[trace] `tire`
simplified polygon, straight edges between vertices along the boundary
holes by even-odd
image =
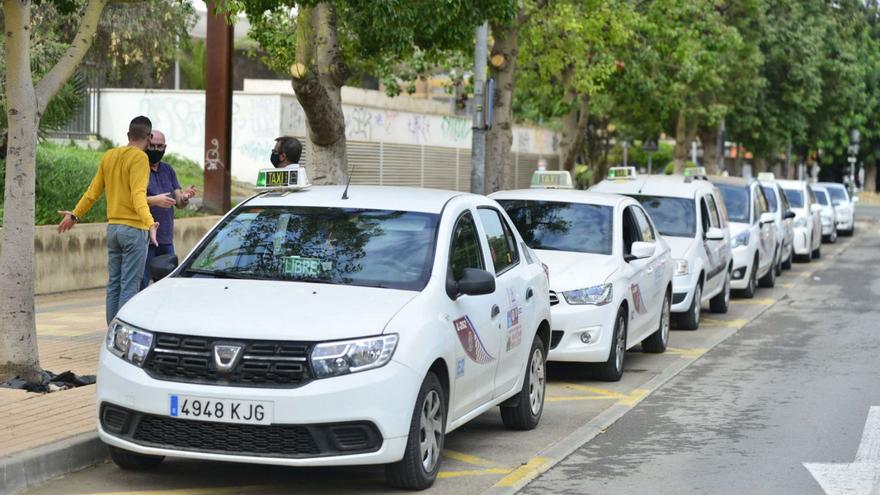
[[[386,465],[386,482],[397,489],[421,490],[430,487],[436,479],[440,466],[445,437],[446,407],[446,397],[438,377],[430,371],[425,378],[419,391],[412,415],[410,428],[403,459],[395,463]],[[423,435],[425,439],[424,446],[422,440]]]
[[[163,462],[165,456],[155,456],[136,453],[113,446],[108,445],[110,456],[113,462],[119,467],[126,470],[141,471],[155,469]]]
[[[820,246],[813,250],[811,256],[812,259],[817,259],[821,258],[821,244]]]
[[[777,247],[777,255],[776,262],[774,266],[775,272],[776,270],[776,275],[777,277],[781,275],[783,270],[782,263],[783,263],[782,256],[782,251],[781,247]]]
[[[642,341],[642,347],[644,352],[649,353],[664,353],[667,347],[669,335],[671,303],[668,291],[664,297],[658,329],[648,337]]]
[[[757,256],[754,260],[752,269],[750,275],[748,284],[746,288],[740,291],[742,297],[749,299],[754,298],[757,287],[757,273],[759,262]]]
[[[500,407],[500,411],[503,423],[508,429],[517,430],[533,430],[538,424],[542,416],[546,386],[546,359],[545,350],[541,337],[536,334],[529,355],[529,360],[526,370],[522,388],[519,394],[508,400]]]
[[[612,344],[608,359],[606,362],[593,365],[596,378],[603,381],[614,382],[620,380],[623,374],[626,346],[626,329],[627,313],[622,307],[618,312],[612,337]]]
[[[832,233],[829,238],[829,242],[832,244],[836,243],[838,239],[838,232],[836,228],[837,227],[833,228]]]
[[[776,276],[776,266],[771,266],[768,270],[766,274],[760,279],[759,284],[762,287],[771,288],[775,286]],[[774,258],[775,261],[775,255]]]
[[[710,300],[710,310],[714,313],[727,313],[729,308],[730,296],[730,272],[729,269],[726,273],[724,285],[722,291]]]
[[[677,328],[685,330],[694,330],[698,329],[700,321],[701,312],[702,282],[699,282],[695,288],[692,303],[687,312],[677,315]]]
[[[787,258],[782,264],[782,268],[787,270],[791,269],[793,264],[794,252],[793,247],[789,249],[789,254]]]

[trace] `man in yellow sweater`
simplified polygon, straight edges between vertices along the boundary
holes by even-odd
[[[106,301],[106,320],[109,325],[121,307],[138,292],[148,248],[148,240],[155,245],[158,226],[151,215],[147,201],[146,191],[150,172],[148,160],[145,150],[150,142],[152,123],[146,116],[139,116],[131,121],[128,134],[129,145],[108,150],[102,157],[97,171],[87,190],[72,211],[60,211],[64,217],[57,229],[61,234],[72,228],[81,217],[86,214],[102,194],[106,192],[108,221],[107,236],[109,278]]]

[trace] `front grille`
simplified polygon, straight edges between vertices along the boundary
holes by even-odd
[[[150,376],[159,380],[229,386],[268,387],[289,388],[303,385],[312,379],[307,360],[311,349],[310,343],[281,341],[251,340],[235,340],[160,333],[154,335],[155,345],[149,354],[143,367]],[[219,371],[215,365],[213,353],[215,344],[234,344],[242,346],[238,362],[228,371]]]
[[[549,294],[549,298],[550,304],[551,306],[555,305],[559,303],[559,300],[557,295],[554,291],[550,291]]]
[[[101,419],[104,430],[134,443],[149,447],[192,452],[288,458],[299,458],[374,452],[381,448],[382,438],[375,426],[369,422],[297,425],[289,424],[255,425],[222,423],[191,420],[142,413],[111,404],[103,403],[101,409]],[[112,429],[108,423],[107,418],[122,417],[128,418],[123,429]]]
[[[564,334],[564,331],[554,330],[551,334],[550,349],[556,348],[560,342]]]

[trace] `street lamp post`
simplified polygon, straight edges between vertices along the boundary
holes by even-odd
[[[859,150],[860,132],[856,129],[852,129],[850,137],[850,145],[848,148],[848,160],[850,168],[850,181],[852,192],[856,192],[856,171],[857,157]]]
[[[657,139],[649,138],[644,140],[642,147],[642,149],[648,156],[648,175],[652,174],[652,157],[655,152],[658,151],[658,144]]]

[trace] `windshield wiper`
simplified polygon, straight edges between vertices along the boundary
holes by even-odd
[[[249,279],[272,280],[272,278],[254,273],[246,272],[241,272],[218,270],[205,270],[189,268],[183,273],[187,273],[212,276],[216,278],[243,279]]]
[[[565,251],[565,250],[554,247],[547,246],[541,245],[536,245],[532,246],[529,246],[533,249],[547,250],[554,251]]]

